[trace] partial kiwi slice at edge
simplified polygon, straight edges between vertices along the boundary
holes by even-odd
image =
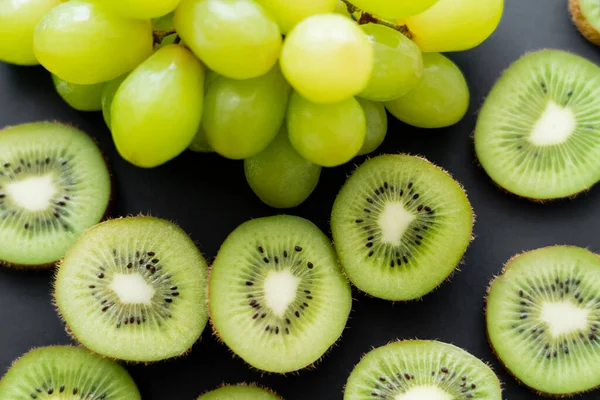
[[[577,394],[600,386],[600,257],[586,249],[573,246],[552,246],[538,249],[515,256],[506,264],[501,275],[492,281],[487,299],[486,317],[488,338],[495,353],[511,374],[527,386],[542,394],[559,397]]]
[[[200,396],[197,400],[283,400],[272,391],[252,384],[239,384],[237,385],[225,385],[217,389],[208,392]]]
[[[572,19],[580,33],[589,41],[594,44],[600,46],[600,3],[594,0],[569,0],[569,9]]]
[[[199,338],[207,323],[206,288],[208,269],[205,259],[189,236],[174,223],[154,217],[138,216],[110,220],[99,224],[85,231],[68,251],[60,265],[55,281],[55,303],[72,336],[90,350],[107,357],[129,361],[146,362],[157,361],[185,354]]]
[[[548,49],[526,54],[509,66],[493,87],[480,110],[474,134],[476,154],[483,168],[495,183],[506,190],[519,196],[538,201],[572,197],[590,188],[600,180],[600,67],[577,55],[560,50]]]
[[[352,303],[350,285],[344,276],[330,241],[320,229],[306,219],[288,215],[281,215],[254,219],[243,223],[230,234],[221,247],[211,269],[209,285],[209,299],[210,315],[215,333],[233,352],[255,368],[269,372],[284,373],[300,370],[317,362],[340,337],[347,323]]]
[[[453,345],[437,341],[421,340],[406,340],[391,343],[373,350],[366,354],[352,371],[345,388],[344,400],[456,400],[461,399],[502,400],[500,381],[490,367],[468,352]]]
[[[23,268],[50,267],[65,254],[66,250],[84,230],[100,221],[105,217],[111,196],[111,178],[104,157],[95,143],[89,136],[74,127],[54,122],[37,122],[7,127],[0,131],[0,244],[0,263]]]
[[[98,356],[81,347],[65,346],[48,346],[33,349],[18,359],[0,381],[0,398],[7,400],[27,399],[32,400],[91,399],[98,400],[140,400],[141,396],[132,378],[124,368],[113,361]]]
[[[419,298],[430,292],[442,283],[454,270],[461,260],[471,240],[474,220],[473,210],[463,188],[447,173],[423,158],[403,154],[377,156],[365,162],[355,170],[339,193],[334,203],[331,218],[331,226],[335,247],[347,276],[361,290],[375,297],[390,300],[404,301]]]

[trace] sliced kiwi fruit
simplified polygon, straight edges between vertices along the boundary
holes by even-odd
[[[344,400],[465,400],[469,399],[502,400],[500,382],[491,368],[474,356],[462,349],[444,342],[421,340],[407,340],[396,342],[377,348],[366,354],[353,370],[345,387]]]
[[[202,395],[196,400],[283,400],[271,390],[259,387],[255,385],[240,384],[238,385],[226,385]]]
[[[311,365],[321,358],[342,334],[348,319],[352,303],[350,287],[342,272],[330,241],[318,227],[303,218],[287,215],[280,215],[251,220],[242,224],[231,233],[221,247],[212,267],[209,284],[209,303],[211,319],[215,333],[232,351],[252,366],[260,370],[279,373],[296,371]]]
[[[570,197],[588,189],[600,180],[600,68],[593,63],[579,56],[559,50],[540,50],[525,55],[511,65],[492,88],[479,113],[474,136],[476,153],[481,165],[495,183],[506,190],[519,196],[535,200],[546,200]]]
[[[34,349],[25,354],[15,362],[0,382],[0,398],[4,400],[74,400],[78,399],[95,400],[139,400],[141,397],[136,385],[126,370],[115,362],[96,355],[83,348],[70,346],[49,346]]]
[[[419,298],[435,289],[450,275],[462,258],[472,238],[473,220],[473,211],[463,188],[447,173],[423,158],[407,155],[382,155],[370,159],[357,168],[340,191],[334,203],[331,219],[331,227],[337,252],[348,277],[361,290],[375,297],[390,300],[409,300]]]
[[[569,0],[569,10],[574,23],[582,35],[590,42],[600,46],[600,3],[595,0]]]
[[[55,301],[59,312],[73,337],[94,352],[111,358],[141,362],[157,361],[181,355],[187,352],[199,338],[207,323],[208,313],[205,305],[208,268],[204,258],[194,243],[184,231],[172,222],[153,217],[139,216],[109,220],[87,230],[69,249],[60,265],[55,282]]]
[[[66,250],[85,229],[97,223],[104,218],[111,198],[111,178],[103,156],[93,140],[87,135],[74,127],[52,122],[41,122],[12,126],[0,130],[0,244],[0,263],[24,268],[47,267],[51,266],[64,255]]]
[[[537,249],[515,256],[507,263],[501,275],[494,279],[489,289],[486,314],[488,338],[495,353],[511,374],[527,386],[542,394],[561,397],[587,391],[600,386],[600,257],[586,249],[572,246],[554,246]]]

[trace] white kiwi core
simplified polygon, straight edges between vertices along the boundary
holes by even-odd
[[[453,398],[446,392],[440,388],[436,386],[418,386],[412,388],[406,392],[398,395],[393,400],[452,400]]]
[[[547,302],[543,304],[540,317],[548,326],[548,330],[553,337],[557,337],[574,332],[587,329],[588,325],[588,318],[590,311],[579,307],[569,301],[565,301],[563,302]]]
[[[547,104],[545,109],[536,122],[529,136],[529,141],[536,146],[550,146],[565,143],[574,131],[576,127],[576,120],[572,110],[568,107],[561,106],[550,99]]]
[[[5,190],[9,197],[17,204],[23,208],[30,211],[41,211],[49,208],[51,200],[57,192],[57,188],[52,175],[46,175],[42,176],[34,176],[7,184]]]
[[[276,271],[271,270],[267,275],[264,282],[264,294],[266,304],[276,316],[281,317],[284,315],[289,305],[294,301],[298,287],[301,279],[297,277],[288,270]]]
[[[403,204],[399,202],[389,202],[381,213],[378,220],[378,224],[382,234],[381,239],[384,243],[399,245],[404,232],[408,229],[410,223],[417,217],[405,209]]]
[[[119,274],[115,274],[109,287],[118,297],[122,304],[144,304],[149,305],[152,303],[152,299],[155,293],[155,289],[138,273],[128,274]]]

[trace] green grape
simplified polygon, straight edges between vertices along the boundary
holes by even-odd
[[[387,19],[397,19],[404,18],[422,13],[437,2],[439,0],[352,0],[351,2],[356,6],[368,12]]]
[[[19,65],[36,65],[38,62],[33,52],[33,39],[35,28],[44,15],[54,7],[61,3],[61,0],[0,0],[0,61],[6,62]]]
[[[357,98],[364,112],[366,121],[366,133],[364,142],[358,154],[359,155],[365,155],[374,152],[382,143],[386,137],[388,124],[386,111],[384,106],[381,102],[376,102],[360,98]]]
[[[351,17],[346,6],[343,1],[339,0],[337,0],[334,12],[342,15],[348,18],[352,18]]]
[[[320,104],[309,101],[295,91],[291,98],[287,115],[287,125],[290,141],[300,155],[316,164],[327,167],[332,167],[346,163],[358,154],[364,142],[366,134],[366,121],[365,114],[361,106],[355,98],[349,98],[337,103],[329,104]]]
[[[329,13],[334,12],[338,0],[304,0],[300,1],[280,0],[256,0],[273,14],[283,34],[287,34],[299,22],[312,15]]]
[[[204,67],[191,52],[179,45],[168,45],[159,50],[129,74],[117,90],[111,106],[112,134],[118,151],[123,158],[135,165],[148,168],[160,165],[172,159],[188,148],[196,133],[201,121],[203,106]]]
[[[409,18],[404,21],[410,30],[414,40],[424,52],[444,52],[468,50],[480,44],[494,32],[502,17],[504,5],[504,0],[440,0],[435,5],[423,13]]]
[[[151,22],[154,30],[159,30],[157,31],[174,29],[173,21],[174,11],[163,16],[157,18],[153,18]]]
[[[149,19],[163,16],[173,11],[179,4],[180,0],[102,0],[102,3],[111,10],[127,17],[142,19]]]
[[[137,20],[113,14],[97,3],[72,0],[58,5],[45,15],[36,28],[33,41],[34,53],[41,64],[52,73],[69,82],[84,85],[93,84],[111,80],[134,68],[151,54],[153,49],[152,27],[150,21]]]
[[[245,176],[252,190],[265,204],[275,208],[290,208],[298,206],[306,200],[315,189],[320,177],[321,167],[303,158],[290,143],[287,131],[283,125],[281,131],[265,150],[254,156],[244,160]]]
[[[265,74],[276,64],[281,48],[282,38],[277,24],[263,7],[252,0],[183,0],[175,12],[174,23],[177,31],[190,49],[211,69],[223,76],[234,79],[251,79]]]
[[[260,77],[246,80],[237,80],[218,75],[210,84],[206,95],[202,123],[210,145],[216,152],[227,158],[234,159],[242,159],[250,157],[264,150],[277,134],[284,120],[290,89],[277,64],[270,72]]]
[[[421,51],[416,44],[398,31],[379,24],[367,24],[361,26],[371,41],[374,51],[374,67],[368,85],[358,96],[375,101],[388,101],[402,96],[415,86],[422,77],[423,69],[423,63]]]
[[[366,34],[353,21],[338,14],[333,13],[312,16],[301,21],[286,38],[281,55],[281,67],[286,78],[298,93],[310,101],[318,103],[335,103],[349,98],[361,92],[367,86],[373,67],[373,49]]]
[[[130,73],[126,73],[108,82],[106,82],[101,95],[101,101],[103,117],[106,124],[109,129],[111,128],[111,108],[114,97],[117,91],[121,84],[127,77]]]
[[[65,81],[54,75],[52,75],[52,79],[57,92],[66,103],[73,108],[79,111],[98,111],[102,109],[102,101],[101,103],[102,94],[106,84],[104,82],[91,85],[81,85],[75,84]]]
[[[203,124],[200,124],[197,133],[189,147],[189,149],[195,152],[212,153],[214,152],[208,141],[208,138],[205,130],[204,129]],[[204,87],[204,91],[205,95],[213,82],[215,81],[218,76],[215,72],[209,69],[205,69]],[[203,108],[206,110],[206,107]]]
[[[467,111],[469,104],[469,89],[466,81],[460,69],[449,59],[438,53],[423,53],[424,75],[416,87],[400,98],[385,103],[387,110],[398,119],[413,126],[424,128],[438,128],[452,125],[460,121]]]

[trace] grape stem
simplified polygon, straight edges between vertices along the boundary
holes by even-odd
[[[386,26],[390,28],[398,31],[410,39],[414,38],[412,34],[407,25],[402,25],[396,24],[388,20],[383,19],[365,11],[361,9],[353,4],[348,0],[342,0],[350,14],[360,13],[360,17],[357,22],[359,24],[363,24],[374,23]]]
[[[177,33],[175,29],[171,29],[167,30],[157,30],[153,31],[153,36],[154,44],[161,44],[165,37],[166,37]]]

